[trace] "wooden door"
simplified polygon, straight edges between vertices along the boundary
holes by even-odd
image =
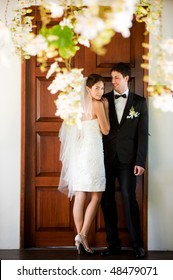
[[[61,119],[55,116],[55,106],[54,101],[58,95],[51,95],[47,89],[50,83],[46,78],[46,73],[41,72],[35,58],[33,57],[28,61],[23,66],[22,129],[22,209],[21,215],[22,235],[22,247],[29,247],[68,246],[74,246],[75,229],[72,214],[73,201],[70,202],[68,198],[57,190],[61,168],[61,163],[59,160],[59,151],[60,145],[58,135],[61,123]],[[132,71],[132,76],[130,86],[137,94],[144,96],[143,76],[143,72],[140,66],[142,62],[142,43],[144,40],[144,25],[134,21],[130,37],[125,39],[118,32],[107,47],[107,51],[106,55],[102,57],[97,55],[87,48],[82,47],[72,62],[72,67],[84,68],[84,75],[86,76],[91,73],[98,73],[104,76],[106,80],[106,91],[111,90],[110,70],[115,62],[121,61],[130,63]],[[92,246],[106,246],[106,238],[103,218],[101,209],[100,208],[92,226],[89,238]],[[116,185],[116,197],[118,205],[119,225],[119,231],[123,246],[129,247],[129,242],[121,193],[118,185]],[[143,238],[145,240],[146,226],[146,210],[145,208],[146,202],[144,194],[146,193],[143,177],[138,180],[137,191],[137,198],[140,206],[141,222],[141,230]],[[35,23],[39,26],[39,21]]]

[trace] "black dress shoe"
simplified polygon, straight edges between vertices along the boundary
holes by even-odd
[[[120,254],[121,251],[121,247],[112,247],[114,248],[109,247],[105,249],[105,250],[101,252],[101,256],[111,256]]]
[[[145,250],[141,247],[136,247],[138,248],[134,248],[134,253],[135,257],[139,259],[144,257],[145,255]]]

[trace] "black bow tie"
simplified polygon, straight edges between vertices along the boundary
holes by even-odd
[[[116,94],[115,97],[115,99],[117,99],[121,97],[126,98],[127,97],[126,94],[118,94],[120,95]]]

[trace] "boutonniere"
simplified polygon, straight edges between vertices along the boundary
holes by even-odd
[[[132,119],[137,117],[141,114],[140,113],[135,111],[133,106],[132,105],[129,111],[129,115],[126,117]]]

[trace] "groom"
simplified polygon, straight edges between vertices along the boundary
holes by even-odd
[[[131,92],[128,87],[128,84],[130,76],[130,65],[121,62],[114,65],[111,71],[113,90],[105,95],[109,103],[110,133],[103,137],[106,177],[106,190],[103,194],[101,202],[105,223],[108,247],[100,254],[106,256],[115,255],[121,251],[121,242],[118,237],[117,218],[117,213],[115,197],[115,178],[119,180],[122,195],[124,203],[128,231],[135,257],[140,258],[144,257],[145,253],[144,249],[142,247],[140,236],[140,219],[139,208],[135,193],[136,185],[136,177],[142,175],[144,172],[147,153],[148,133],[148,115],[146,102],[145,98]]]

